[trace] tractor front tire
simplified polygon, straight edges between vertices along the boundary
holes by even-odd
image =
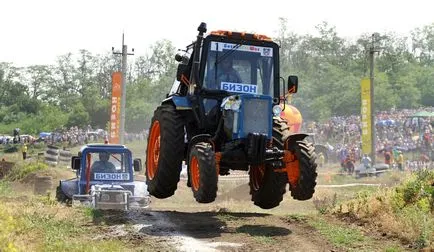
[[[274,172],[272,168],[263,165],[259,166],[251,166],[249,170],[249,179],[250,193],[252,197],[251,199],[254,203],[256,205],[263,209],[270,209],[278,206],[283,199],[283,195],[285,194],[286,190],[286,184],[287,182],[286,173],[278,173]]]
[[[296,185],[290,185],[291,196],[297,200],[306,200],[311,199],[315,191],[317,173],[316,171],[317,165],[315,162],[316,155],[315,154],[315,150],[312,144],[304,140],[301,141],[297,141],[294,145],[287,146],[289,150],[295,153],[299,162],[299,178]]]
[[[251,164],[249,171],[249,182],[251,198],[254,204],[264,209],[270,209],[278,206],[283,199],[283,196],[286,192],[287,177],[286,173],[280,173],[273,171],[273,169],[264,165],[252,166]],[[281,117],[273,117],[273,141],[277,147],[283,149],[284,143],[290,134],[288,125]]]
[[[172,104],[163,104],[157,108],[152,119],[148,139],[146,163],[146,173],[148,192],[154,197],[162,199],[172,196],[175,192],[180,178],[184,149],[184,121],[182,116],[175,108]]]
[[[214,201],[217,195],[218,185],[218,173],[216,165],[215,154],[214,150],[212,148],[211,144],[204,142],[200,142],[193,147],[190,152],[189,157],[189,163],[188,167],[192,191],[195,198],[197,202],[202,203],[209,203]]]

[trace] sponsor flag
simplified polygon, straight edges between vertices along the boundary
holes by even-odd
[[[362,150],[363,154],[371,154],[372,152],[371,133],[372,135],[371,128],[371,124],[373,123],[371,120],[371,99],[370,78],[364,78],[361,82],[361,118],[362,140]]]
[[[118,144],[120,141],[120,121],[121,99],[121,93],[122,77],[122,73],[120,72],[114,72],[112,75],[112,95],[110,107],[110,143]]]

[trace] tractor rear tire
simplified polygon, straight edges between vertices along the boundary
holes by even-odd
[[[252,196],[251,200],[258,206],[263,209],[270,209],[278,206],[283,199],[283,195],[285,194],[286,190],[286,186],[287,180],[286,173],[275,173],[271,167],[259,166],[251,166],[249,170],[249,179],[250,193]]]
[[[296,154],[297,158],[299,161],[299,177],[298,182],[296,186],[289,186],[290,191],[293,198],[297,200],[306,200],[312,198],[316,184],[317,173],[316,171],[317,165],[315,162],[316,155],[314,146],[305,140],[297,141],[292,146],[288,146],[288,150]],[[285,143],[290,135],[289,127],[284,119],[277,117],[273,117],[273,141],[274,145],[280,149],[285,149]]]
[[[197,202],[202,203],[209,203],[214,201],[217,195],[218,185],[218,173],[216,165],[215,154],[214,150],[212,148],[211,144],[204,142],[200,142],[193,147],[189,155],[189,163],[188,167],[192,190],[195,198]]]
[[[299,162],[299,167],[300,171],[298,181],[296,185],[290,185],[291,196],[297,200],[306,200],[311,199],[315,191],[317,173],[316,171],[317,165],[315,162],[316,155],[315,150],[312,144],[304,140],[301,141],[297,141],[295,145],[288,146],[289,150],[295,152]]]
[[[272,134],[273,140],[274,145],[278,147],[279,149],[283,149],[286,140],[289,136],[290,134],[289,127],[286,121],[280,117],[273,117],[273,130]]]
[[[162,199],[172,196],[175,192],[180,178],[184,149],[184,121],[182,115],[176,110],[172,104],[163,104],[157,108],[152,119],[148,139],[146,163],[146,175],[148,192],[154,197]]]

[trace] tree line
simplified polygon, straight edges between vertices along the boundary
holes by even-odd
[[[24,133],[35,134],[42,131],[50,131],[64,127],[90,125],[95,128],[107,128],[109,117],[109,105],[111,94],[111,73],[121,69],[121,57],[110,54],[93,54],[85,49],[75,54],[69,53],[59,56],[53,65],[36,65],[21,67],[5,62],[0,62],[0,132],[8,134],[14,128],[19,127]],[[368,51],[372,41],[371,34],[362,34],[354,41],[337,36],[336,27],[324,22],[316,26],[317,34],[298,35],[290,31],[286,18],[280,18],[279,29],[274,39],[281,47],[280,58],[281,76],[298,74],[300,82],[299,92],[291,100],[302,112],[304,117],[313,120],[325,120],[335,115],[360,114],[360,79],[369,76]],[[422,106],[434,106],[434,23],[413,30],[407,38],[394,33],[380,34],[375,37],[375,46],[382,49],[376,57],[375,78],[375,111],[387,110],[391,108],[416,108]],[[148,127],[154,110],[169,91],[175,77],[176,65],[174,58],[177,49],[169,40],[160,40],[151,46],[148,54],[129,60],[127,79],[126,127],[127,132],[138,132]]]

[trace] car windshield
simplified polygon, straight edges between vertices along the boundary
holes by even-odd
[[[247,45],[243,45],[232,43],[218,42],[212,41],[209,45],[204,81],[204,87],[208,89],[215,89],[226,90],[235,93],[244,93],[268,95],[273,94],[273,79],[274,73],[273,48],[260,46]]]
[[[91,152],[86,160],[86,165],[90,165],[91,179],[94,180],[129,180],[129,174],[127,169],[128,163],[127,155],[124,153],[100,152]],[[118,175],[112,175],[116,173]]]

